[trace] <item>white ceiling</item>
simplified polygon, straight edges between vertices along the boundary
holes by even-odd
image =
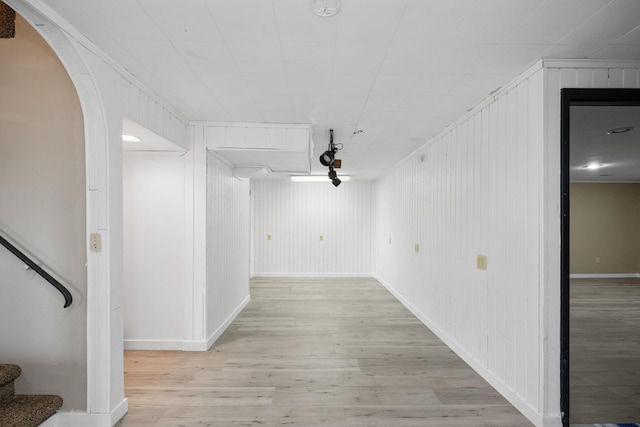
[[[640,106],[572,106],[570,110],[570,180],[574,182],[640,182]],[[626,127],[634,128],[628,132],[608,135],[608,131]],[[603,166],[598,169],[589,169],[585,166],[594,163]]]
[[[198,120],[312,124],[316,159],[328,143],[328,129],[333,128],[336,142],[344,143],[342,171],[358,178],[375,178],[486,98],[488,94],[512,79],[541,58],[585,59],[640,59],[640,1],[631,0],[342,0],[342,9],[336,17],[322,18],[313,14],[308,0],[43,0],[95,44],[189,119]],[[318,162],[313,162],[313,173],[327,172]]]

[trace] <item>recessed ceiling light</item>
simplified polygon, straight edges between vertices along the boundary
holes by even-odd
[[[603,164],[593,162],[589,164],[583,167],[583,168],[591,170],[595,170],[600,168],[604,166]]]
[[[122,136],[122,140],[126,142],[140,142],[140,138],[130,135],[123,134]]]
[[[628,132],[634,129],[634,127],[630,126],[626,126],[628,127],[623,127],[612,129],[606,132],[610,135],[615,134],[620,134]]]

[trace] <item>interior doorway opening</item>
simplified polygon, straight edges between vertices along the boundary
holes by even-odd
[[[640,89],[563,89],[562,94],[562,198],[561,209],[562,223],[561,298],[561,406],[563,425],[611,422],[640,422],[637,400],[640,386],[640,340],[632,338],[638,334],[633,322],[640,321],[640,299],[634,296],[640,289],[640,165]],[[624,248],[628,241],[632,248]]]

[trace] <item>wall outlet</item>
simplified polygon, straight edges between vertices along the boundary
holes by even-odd
[[[477,268],[483,270],[487,270],[487,256],[485,255],[478,254],[477,257]]]
[[[415,252],[418,253],[419,253],[420,250],[419,245],[418,243],[415,243],[414,248]]]
[[[596,257],[595,260],[596,263],[600,263],[600,257]]]
[[[91,233],[90,236],[89,243],[90,251],[95,252],[100,252],[102,249],[101,241],[101,237],[100,233]]]

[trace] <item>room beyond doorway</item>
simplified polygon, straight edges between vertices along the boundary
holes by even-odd
[[[622,260],[627,257],[616,253],[616,246],[623,246],[628,237],[640,233],[640,224],[635,220],[625,225],[621,218],[628,214],[635,218],[640,205],[628,200],[620,205],[630,204],[631,213],[609,201],[621,186],[640,186],[640,148],[630,131],[640,131],[640,89],[563,89],[562,94],[562,306],[561,406],[564,425],[594,423],[637,422],[636,416],[638,383],[634,382],[640,369],[640,342],[633,341],[638,327],[627,322],[628,318],[639,317],[640,305],[634,294],[639,289],[640,249],[634,242],[630,242],[635,253],[626,264]],[[612,239],[612,231],[601,232],[607,225],[619,230],[618,237]],[[585,203],[575,203],[578,198],[592,202],[592,208],[585,208]],[[594,215],[595,207],[605,207],[603,215]],[[634,126],[620,125],[621,121],[634,120]],[[636,402],[627,408],[623,403],[627,398]],[[605,194],[607,198],[595,200],[598,194]],[[616,282],[622,278],[629,278],[629,283]]]

